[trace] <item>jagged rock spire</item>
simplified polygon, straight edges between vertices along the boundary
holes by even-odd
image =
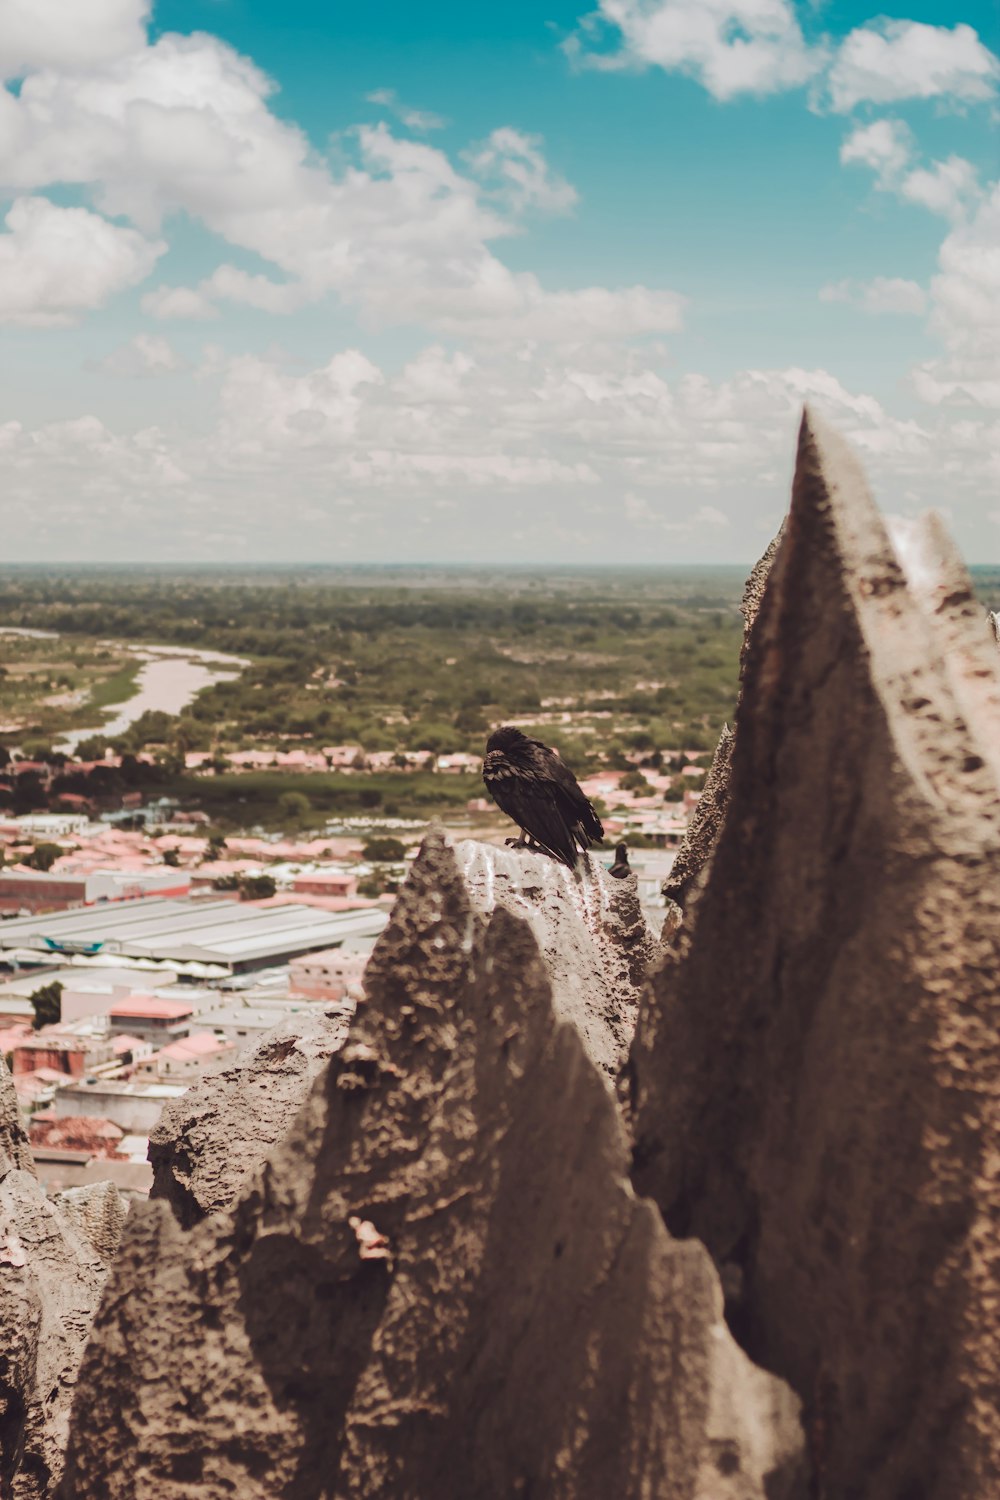
[[[665,1500],[804,1500],[800,1427],[788,1387],[753,1367],[724,1331],[718,1280],[702,1246],[672,1242],[653,1205],[637,1200],[627,1181],[627,1149],[610,1090],[574,1028],[555,1016],[547,963],[527,923],[504,909],[480,916],[452,848],[436,835],[426,842],[368,967],[367,999],[342,1053],[329,1061],[297,1117],[229,1211],[215,1212],[185,1234],[162,1202],[133,1211],[82,1372],[63,1494],[67,1500],[248,1500],[442,1496],[661,1497]]]
[[[706,1242],[734,1288],[732,1319],[752,1356],[789,1378],[805,1400],[819,1493],[833,1500],[975,1500],[1000,1491],[1000,1295],[1000,775],[1000,678],[966,574],[933,522],[894,547],[847,445],[808,412],[802,422],[791,510],[750,642],[733,750],[730,804],[704,885],[693,902],[680,937],[644,1000],[631,1058],[636,1186],[655,1197],[671,1230]]]

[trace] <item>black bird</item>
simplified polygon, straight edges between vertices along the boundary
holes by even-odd
[[[609,870],[610,875],[617,878],[625,878],[632,873],[629,865],[627,844],[623,842],[616,847],[615,854],[615,859]]]
[[[487,790],[499,806],[522,830],[522,838],[507,841],[517,847],[531,847],[532,842],[572,869],[577,862],[577,846],[585,852],[591,844],[603,841],[604,831],[596,812],[558,753],[512,726],[502,726],[493,732],[487,743],[482,773]]]

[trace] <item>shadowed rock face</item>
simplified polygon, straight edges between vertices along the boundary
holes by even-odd
[[[83,1348],[105,1277],[105,1265],[89,1243],[47,1197],[35,1174],[10,1075],[0,1058],[0,1494],[13,1500],[44,1500],[60,1472],[69,1423],[69,1410]]]
[[[448,844],[432,836],[414,867],[366,972],[367,997],[343,1050],[328,1061],[295,1121],[232,1206],[183,1231],[162,1202],[132,1212],[82,1372],[62,1496],[69,1500],[248,1500],[388,1496],[662,1497],[666,1500],[801,1500],[801,1434],[788,1388],[750,1365],[723,1328],[718,1280],[702,1247],[670,1240],[654,1207],[635,1198],[625,1178],[626,1147],[610,1092],[574,1028],[557,1020],[545,962],[527,923],[498,908],[487,923],[470,901],[469,884]]]
[[[684,906],[711,858],[729,805],[731,764],[736,736],[727,724],[723,728],[702,792],[672,867],[662,887],[663,894],[671,901]],[[740,608],[744,621],[744,632],[740,658],[741,684],[745,673],[754,624],[763,598],[769,574],[781,540],[783,527],[755,565],[746,583]],[[674,935],[679,924],[678,914],[674,912],[675,921],[669,915],[662,934],[665,941]]]
[[[243,1185],[288,1128],[328,1058],[342,1046],[349,1026],[344,1014],[328,1015],[322,1003],[302,1010],[266,1036],[228,1068],[205,1079],[166,1106],[150,1137],[149,1157],[155,1175],[150,1197],[166,1199],[182,1226],[189,1227],[207,1214],[232,1205]]]
[[[0,1179],[14,1167],[34,1175],[34,1167],[27,1136],[24,1128],[12,1079],[4,1059],[0,1055]]]
[[[583,856],[574,872],[546,856],[463,841],[455,847],[469,903],[486,916],[500,903],[528,920],[542,951],[558,1017],[575,1022],[593,1061],[610,1077],[619,1069],[632,1038],[640,988],[657,949],[638,900],[635,879],[610,880],[603,867]],[[150,1139],[150,1157],[154,1170],[152,1197],[166,1199],[184,1228],[234,1203],[241,1188],[286,1131],[329,1058],[344,1044],[349,1024],[344,1014],[328,1016],[320,1004],[303,1009],[223,1072],[213,1075],[167,1105]]]
[[[802,427],[792,508],[750,643],[732,761],[730,806],[706,877],[687,914],[684,929],[644,1000],[630,1063],[636,1187],[656,1198],[671,1230],[702,1239],[741,1290],[732,1317],[751,1355],[790,1379],[807,1404],[819,1493],[832,1500],[973,1500],[1000,1493],[1000,1057],[1000,690],[995,655],[963,568],[932,522],[892,545],[847,447],[807,416]]]

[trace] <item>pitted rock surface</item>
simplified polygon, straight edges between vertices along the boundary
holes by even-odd
[[[662,886],[663,896],[680,906],[686,904],[687,897],[702,871],[707,868],[728,808],[730,768],[735,736],[727,724],[723,729],[706,778],[701,797],[690,820],[673,864]],[[677,924],[668,918],[667,932],[675,932]]]
[[[735,739],[735,732],[726,724],[722,731],[702,791],[702,795],[689,822],[675,860],[661,889],[668,901],[684,907],[699,880],[707,870],[729,805],[731,765]],[[752,570],[746,583],[740,609],[745,624],[740,659],[740,675],[741,685],[746,668],[754,626],[765,592],[767,581],[783,535],[783,526]],[[680,926],[680,915],[674,910],[664,924],[662,939],[669,942]]]
[[[672,1242],[653,1206],[636,1198],[626,1180],[627,1149],[612,1097],[574,1026],[557,1021],[546,961],[527,923],[499,907],[488,920],[475,910],[454,850],[432,835],[416,862],[367,968],[367,994],[344,1048],[327,1062],[296,1119],[233,1204],[183,1231],[163,1202],[133,1207],[82,1371],[62,1495],[68,1500],[302,1500],[449,1496],[622,1497],[626,1500],[804,1500],[801,1429],[788,1387],[750,1366],[723,1326],[718,1281],[702,1246]]]
[[[84,1240],[95,1250],[105,1267],[109,1267],[116,1254],[127,1212],[127,1205],[115,1184],[108,1180],[64,1190],[55,1195],[53,1201],[64,1217]]]
[[[12,1168],[0,1183],[0,1494],[15,1500],[47,1500],[61,1471],[78,1368],[106,1274],[101,1258],[46,1195],[34,1174]]]
[[[809,416],[803,422],[791,511],[751,638],[737,720],[729,805],[712,860],[675,944],[644,998],[630,1063],[636,1187],[657,1199],[670,1229],[705,1242],[735,1288],[731,1318],[750,1354],[791,1381],[805,1402],[819,1494],[834,1500],[974,1500],[1000,1493],[1000,954],[1000,683],[995,655],[963,567],[932,522],[892,543],[847,447]]]
[[[176,1100],[169,1101],[150,1136],[149,1157],[155,1175],[150,1196],[167,1200],[181,1224],[188,1227],[208,1214],[232,1205],[245,1181],[259,1167],[270,1148],[290,1126],[329,1057],[342,1046],[348,1030],[347,1012],[329,1013],[319,1001],[299,1011],[242,1054],[232,1066],[201,1081]]]
[[[4,1058],[0,1055],[0,1180],[10,1170],[15,1168],[34,1175],[35,1169],[12,1078]]]
[[[576,1024],[590,1058],[607,1074],[614,1077],[626,1057],[634,1029],[640,990],[660,947],[648,925],[638,896],[636,876],[614,879],[594,857],[582,854],[574,871],[542,853],[504,849],[466,839],[456,844],[456,857],[464,875],[473,909],[487,916],[500,905],[528,921],[544,958],[557,1015]]]

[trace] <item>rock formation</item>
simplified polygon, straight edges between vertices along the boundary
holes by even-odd
[[[731,764],[736,737],[727,724],[723,729],[697,806],[691,819],[673,865],[661,889],[668,901],[683,907],[710,860],[728,808],[729,800]],[[755,622],[772,564],[777,553],[783,532],[782,528],[755,565],[746,583],[740,609],[744,622],[744,631],[740,657],[740,680],[742,685]],[[679,926],[680,918],[675,909],[673,920],[669,914],[663,933],[664,940],[672,936]]]
[[[206,1215],[232,1205],[245,1181],[256,1171],[273,1145],[284,1135],[328,1058],[344,1044],[349,1022],[340,1008],[329,1014],[320,1003],[302,1009],[241,1055],[232,1066],[205,1079],[166,1106],[150,1137],[149,1157],[155,1174],[150,1197],[166,1199],[183,1227],[189,1227]]]
[[[106,1266],[88,1241],[47,1197],[36,1177],[19,1116],[11,1077],[0,1059],[0,1385],[0,1494],[13,1500],[45,1500],[61,1470],[68,1429],[70,1407],[82,1352],[105,1278]]]
[[[732,1289],[732,1321],[752,1357],[790,1380],[805,1402],[819,1496],[833,1500],[974,1500],[1000,1493],[1000,747],[1000,677],[966,573],[933,522],[901,534],[894,548],[846,445],[808,415],[803,421],[791,511],[749,645],[732,759],[730,804],[707,874],[688,911],[680,938],[645,995],[630,1063],[636,1187],[656,1199],[672,1232],[706,1243]]]
[[[455,848],[475,910],[487,916],[498,902],[526,917],[543,951],[558,1016],[576,1023],[591,1058],[611,1077],[622,1064],[632,1037],[640,987],[657,948],[638,901],[635,878],[612,882],[598,863],[583,858],[575,873],[543,856],[462,841]],[[153,1198],[166,1198],[183,1227],[234,1203],[241,1187],[285,1132],[328,1058],[344,1044],[348,1022],[340,1010],[328,1016],[320,1005],[304,1008],[229,1068],[206,1079],[166,1107],[149,1141],[154,1172]]]
[[[17,1098],[9,1071],[5,1062],[0,1055],[0,1178],[14,1168],[33,1173],[34,1167],[27,1136],[22,1121]]]
[[[748,582],[741,695],[733,734],[724,735],[680,872],[686,913],[678,939],[662,953],[643,920],[633,877],[613,881],[588,858],[573,872],[540,856],[429,837],[376,948],[352,1024],[312,1007],[167,1110],[153,1140],[155,1199],[129,1212],[83,1361],[80,1351],[121,1225],[121,1202],[102,1187],[47,1200],[34,1177],[9,1078],[0,1070],[0,1491],[20,1500],[412,1500],[521,1496],[546,1500],[978,1500],[1000,1494],[1000,673],[964,568],[935,519],[884,526],[847,448],[806,417],[787,526]],[[639,1020],[623,1076],[632,1158],[608,1081],[622,1060],[640,994]]]
[[[103,1181],[63,1190],[56,1195],[54,1201],[62,1215],[93,1248],[106,1268],[110,1266],[116,1254],[127,1212],[126,1204],[114,1183]]]
[[[751,1366],[723,1327],[718,1281],[702,1246],[673,1242],[652,1205],[636,1199],[626,1181],[627,1151],[611,1093],[573,1026],[557,1020],[546,962],[527,922],[498,907],[487,923],[451,846],[432,835],[417,861],[367,969],[366,994],[344,1049],[325,1064],[299,1114],[235,1202],[184,1232],[164,1203],[152,1202],[131,1213],[81,1375],[63,1491],[66,1500],[246,1500],[458,1496],[660,1497],[664,1500],[804,1500],[801,1429],[788,1387]]]
[[[613,1078],[625,1059],[633,1035],[640,989],[659,949],[639,902],[635,875],[613,880],[593,855],[582,855],[574,871],[538,853],[499,849],[467,839],[455,847],[473,909],[488,916],[500,903],[528,921],[545,959],[557,1017],[575,1023],[591,1060]]]

